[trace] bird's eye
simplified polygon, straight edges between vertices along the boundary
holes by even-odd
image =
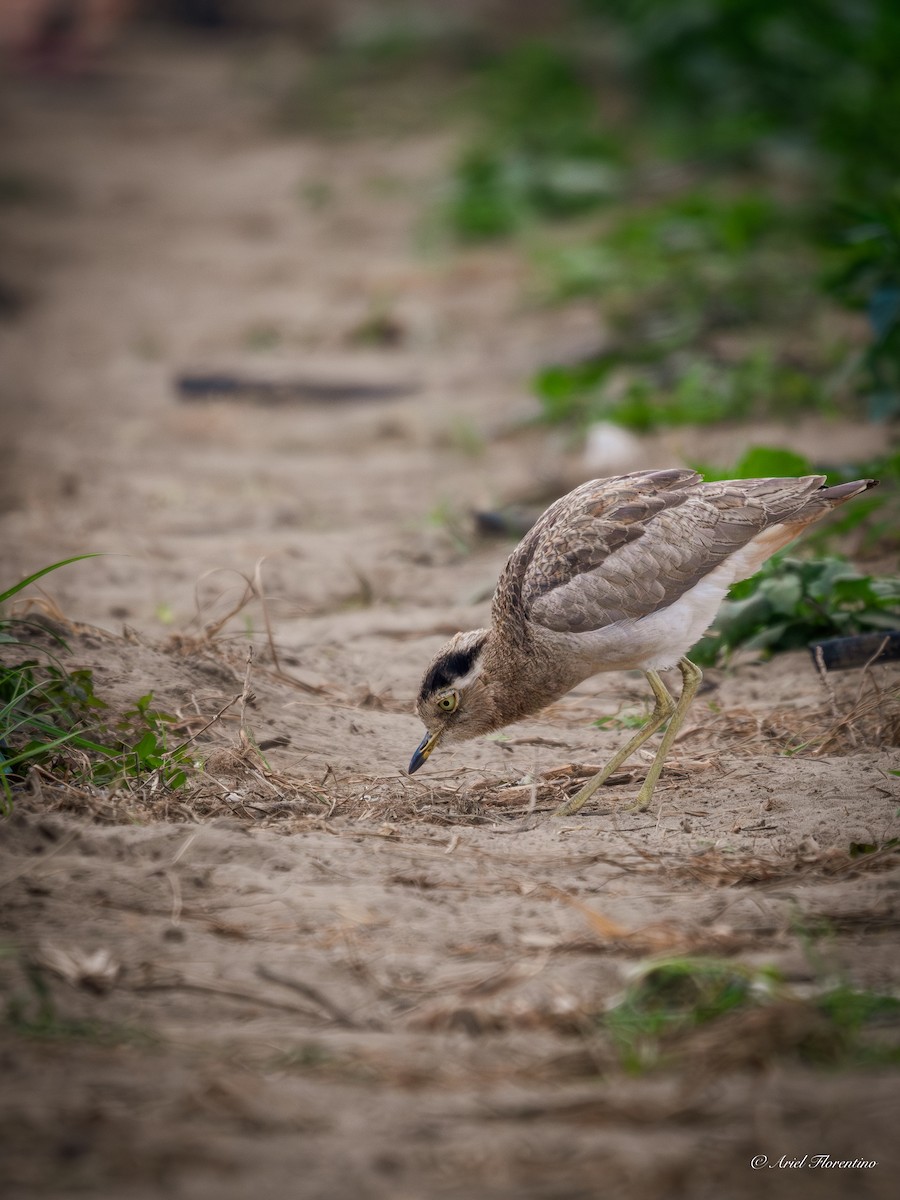
[[[458,704],[458,694],[454,691],[443,695],[438,701],[438,707],[442,710],[448,713],[454,712]]]

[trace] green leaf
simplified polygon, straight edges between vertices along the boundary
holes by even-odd
[[[787,621],[765,625],[765,627],[759,629],[750,637],[743,641],[744,648],[750,650],[765,650],[774,649],[789,629],[791,624]]]
[[[4,770],[19,763],[35,757],[39,754],[43,755],[53,749],[71,742],[73,738],[72,732],[65,732],[47,742],[37,743],[31,743],[22,751],[9,757],[0,757]]]
[[[0,594],[0,604],[4,603],[13,596],[17,594],[29,585],[44,576],[68,564],[94,557],[103,556],[99,553],[89,553],[71,557],[48,566],[22,580],[10,588]]]
[[[855,622],[862,627],[876,630],[895,631],[900,627],[900,615],[894,612],[884,611],[870,611],[853,614]]]
[[[900,845],[900,838],[892,838],[882,844],[854,842],[850,843],[849,852],[851,857],[858,857],[873,853],[879,850],[891,849]]]
[[[152,730],[148,730],[136,744],[133,748],[133,752],[142,763],[146,762],[149,758],[158,756],[159,752],[159,743],[156,735]]]
[[[788,616],[794,615],[802,596],[802,584],[800,578],[792,574],[784,574],[766,580],[760,587],[760,592],[771,606],[774,612]]]
[[[748,450],[740,460],[735,468],[734,477],[744,479],[754,478],[785,477],[794,477],[807,475],[813,473],[811,463],[803,456],[792,451],[777,447],[755,446]]]
[[[875,578],[871,580],[872,589],[878,599],[879,604],[887,605],[891,603],[900,603],[900,578],[883,577],[885,578]]]
[[[866,608],[871,607],[879,607],[881,600],[873,588],[871,579],[866,577],[861,578],[836,580],[833,591],[833,599],[836,604]]]

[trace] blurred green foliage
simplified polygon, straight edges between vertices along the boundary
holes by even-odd
[[[900,413],[900,70],[900,7],[895,0],[809,0],[798,6],[776,0],[573,0],[570,19],[548,44],[523,43],[493,56],[475,87],[477,127],[458,158],[445,211],[451,228],[464,241],[536,230],[541,218],[583,217],[568,242],[554,229],[535,250],[547,299],[594,298],[604,327],[611,328],[616,348],[590,364],[547,368],[535,382],[545,418],[579,424],[602,415],[643,430],[661,424],[751,418],[777,411],[839,409],[880,419]],[[859,327],[845,321],[845,335],[823,336],[824,321],[837,305],[867,312],[872,334],[867,350],[853,350]],[[715,342],[726,334],[742,348],[723,355]]]
[[[779,447],[753,446],[733,465],[724,469],[695,462],[691,464],[709,481],[732,479],[744,479],[790,477],[799,477],[816,473],[812,464],[806,457],[795,452]]]
[[[748,188],[739,194],[707,185],[654,203],[638,203],[587,240],[545,251],[539,260],[551,299],[565,299],[579,295],[595,296],[602,301],[604,315],[622,335],[649,342],[663,341],[665,349],[692,341],[702,334],[803,314],[815,295],[813,254],[805,247],[795,215],[757,188]],[[794,270],[786,280],[785,265],[789,262]],[[802,256],[805,270],[798,275],[796,269]]]
[[[533,381],[543,419],[550,423],[569,423],[582,427],[599,420],[610,420],[640,433],[660,428],[780,415],[814,405],[824,410],[829,404],[814,378],[788,365],[777,364],[766,352],[757,352],[731,365],[693,354],[665,358],[665,346],[635,351],[626,349],[606,352],[571,366],[555,365],[540,369]]]
[[[633,1073],[661,1065],[665,1051],[677,1037],[739,1009],[769,1003],[782,986],[781,974],[771,968],[749,968],[737,961],[699,957],[669,957],[644,964],[623,996],[603,1017],[602,1024],[610,1035],[624,1068]]]
[[[674,130],[679,148],[746,163],[781,147],[807,152],[816,160],[815,169],[828,171],[849,191],[880,192],[895,185],[900,127],[900,72],[896,71],[900,44],[900,8],[894,0],[805,0],[799,4],[786,4],[781,0],[578,0],[576,8],[618,31],[625,71],[653,124]]]
[[[810,223],[826,218],[832,233],[834,269],[824,285],[834,296],[868,312],[873,338],[854,383],[868,399],[868,415],[879,418],[900,414],[900,73],[900,6],[893,0],[808,0],[791,6],[776,0],[581,0],[576,7],[618,30],[625,71],[650,128],[659,136],[669,136],[671,151],[717,169],[744,164],[772,177],[774,164],[791,164],[796,177],[794,188]],[[785,283],[802,263],[784,262]]]
[[[447,206],[447,219],[458,236],[471,240],[510,234],[536,217],[573,216],[599,207],[616,191],[619,175],[616,165],[620,154],[615,141],[601,129],[591,90],[570,57],[543,43],[522,43],[485,70],[478,86],[476,104],[483,123],[480,131],[459,157]]]
[[[865,385],[869,395],[869,415],[874,419],[900,416],[900,193],[871,205],[847,205],[836,213],[831,223],[836,229],[832,239],[836,264],[825,280],[832,293],[853,307],[867,311],[873,339],[863,359],[863,367],[867,375]]]
[[[671,956],[642,963],[622,997],[602,1017],[599,1023],[609,1036],[625,1070],[634,1073],[674,1065],[688,1056],[695,1065],[706,1055],[721,1054],[721,1043],[698,1043],[691,1035],[700,1028],[730,1021],[732,1036],[741,1038],[758,1065],[766,1060],[789,1057],[815,1067],[895,1066],[900,1059],[896,1038],[900,1002],[893,996],[858,989],[846,982],[822,984],[813,995],[800,996],[788,986],[781,972],[771,966],[754,966],[732,959],[719,959],[707,956]],[[766,1021],[747,1022],[747,1015],[766,1008],[792,1012],[794,1020],[774,1023],[782,1035],[776,1040],[766,1034]]]

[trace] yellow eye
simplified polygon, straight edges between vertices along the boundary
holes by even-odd
[[[444,711],[450,713],[456,710],[458,703],[458,694],[455,692],[449,692],[441,697],[438,701],[438,707]]]

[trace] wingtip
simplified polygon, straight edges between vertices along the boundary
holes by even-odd
[[[879,480],[871,478],[862,479],[831,486],[824,486],[820,488],[820,495],[836,503],[840,503],[863,493],[879,485]]]

